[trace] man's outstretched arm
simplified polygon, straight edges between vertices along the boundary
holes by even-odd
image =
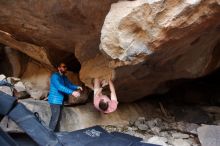
[[[66,77],[67,86],[71,89],[75,91],[75,90],[80,89],[82,91],[83,90],[81,86],[75,85],[68,79]]]

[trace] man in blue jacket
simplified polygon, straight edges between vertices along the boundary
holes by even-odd
[[[51,111],[51,117],[49,125],[49,128],[54,131],[55,130],[60,116],[61,110],[63,103],[65,94],[66,95],[72,95],[76,97],[76,98],[80,96],[80,92],[76,91],[78,89],[82,90],[82,87],[78,86],[72,84],[65,75],[66,71],[67,73],[67,68],[65,64],[66,63],[60,63],[58,67],[57,68],[58,71],[52,74],[50,80],[50,90],[48,98],[48,101],[50,105]]]

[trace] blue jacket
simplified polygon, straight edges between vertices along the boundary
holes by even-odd
[[[50,80],[50,90],[48,98],[48,102],[51,104],[56,104],[61,105],[63,104],[64,94],[70,95],[74,91],[79,87],[75,85],[74,85],[69,81],[65,75],[61,75],[60,73],[56,72],[52,74]]]

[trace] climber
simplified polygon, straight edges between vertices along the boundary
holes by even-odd
[[[115,90],[114,87],[114,86],[111,80],[108,81],[109,86],[111,94],[109,100],[109,97],[103,94],[102,95],[102,91],[104,84],[104,79],[100,84],[99,78],[98,80],[97,78],[93,80],[94,90],[94,97],[93,101],[95,108],[104,113],[109,113],[114,112],[117,108],[118,103]],[[101,87],[100,85],[101,83]]]
[[[56,128],[57,124],[59,120],[65,95],[72,95],[76,97],[76,98],[80,96],[80,93],[77,91],[78,89],[82,91],[82,87],[78,86],[72,84],[65,75],[66,71],[67,73],[67,68],[65,63],[60,63],[57,68],[57,72],[56,72],[51,75],[50,82],[50,90],[48,98],[48,101],[50,105],[52,115],[51,116],[50,122],[49,124],[49,128],[54,131]]]

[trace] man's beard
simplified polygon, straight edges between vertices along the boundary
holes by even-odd
[[[62,71],[60,70],[59,72],[64,75],[65,75],[67,71]]]

